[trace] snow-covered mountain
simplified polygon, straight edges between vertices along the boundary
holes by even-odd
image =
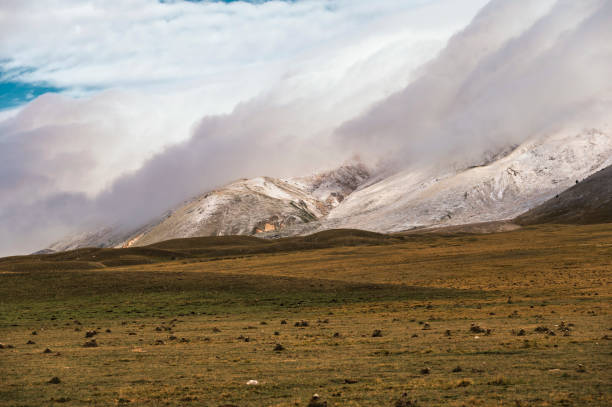
[[[290,236],[337,228],[354,228],[382,232],[394,232],[420,228],[440,227],[511,219],[537,206],[583,179],[612,164],[612,132],[604,126],[598,129],[576,131],[566,130],[483,155],[476,163],[469,165],[454,162],[412,168],[391,174],[373,173],[361,164],[346,165],[334,170],[306,177],[281,179],[266,177],[243,179],[193,198],[149,223],[135,230],[123,231],[119,228],[108,227],[66,239],[52,245],[50,249],[58,251],[87,246],[114,247],[140,246],[175,238],[218,235],[254,235],[264,237]]]
[[[609,129],[590,129],[577,132],[567,131],[528,141],[516,147],[513,151],[486,164],[457,169],[450,165],[446,167],[424,167],[400,172],[353,193],[326,217],[324,228],[351,227],[384,232],[400,231],[418,227],[445,226],[510,219],[536,206],[581,180],[612,163],[612,135]]]
[[[123,231],[120,227],[104,227],[93,232],[69,237],[50,246],[53,251],[68,250],[86,246],[115,247],[141,246],[169,239],[199,236],[236,235],[255,235],[267,233],[313,222],[323,218],[347,196],[368,179],[370,174],[365,166],[361,164],[342,165],[337,169],[305,177],[280,179],[265,177],[238,180],[223,187],[192,198],[158,218],[136,230]]]

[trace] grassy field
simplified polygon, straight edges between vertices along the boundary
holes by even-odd
[[[108,405],[185,406],[306,406],[315,392],[331,406],[395,406],[403,392],[420,406],[608,406],[612,404],[612,288],[612,224],[584,226],[540,226],[489,235],[426,235],[386,236],[350,231],[334,231],[311,237],[268,242],[250,238],[208,238],[173,241],[144,248],[124,250],[86,249],[68,253],[0,259],[0,406]]]

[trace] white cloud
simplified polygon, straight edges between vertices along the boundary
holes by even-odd
[[[38,249],[88,215],[102,215],[107,219],[120,212],[123,220],[136,210],[139,219],[194,193],[241,176],[295,172],[337,162],[343,152],[331,147],[328,136],[337,125],[361,112],[373,102],[408,85],[418,66],[435,55],[454,32],[466,25],[486,0],[376,0],[319,0],[257,4],[173,2],[166,5],[153,0],[51,0],[32,2],[5,0],[0,5],[0,67],[15,80],[42,82],[67,89],[64,95],[43,95],[16,112],[0,113],[0,225],[0,254]],[[151,198],[144,209],[137,193],[146,198],[157,180],[167,191]],[[185,167],[174,171],[160,169],[156,161]],[[145,164],[156,171],[138,171],[149,159],[158,155],[153,164]],[[176,164],[160,157],[167,148]],[[295,152],[277,160],[274,151]],[[186,178],[180,180],[164,177],[165,173]],[[195,131],[196,141],[188,141]]]
[[[526,0],[519,2],[495,0],[483,9],[469,27],[452,38],[440,56],[423,67],[423,75],[408,86],[342,126],[338,132],[339,142],[358,151],[367,151],[374,157],[385,157],[385,161],[400,165],[422,161],[449,160],[477,160],[484,150],[494,150],[563,128],[602,126],[610,117],[609,113],[612,100],[612,87],[609,77],[612,67],[612,50],[607,39],[612,37],[612,2],[605,0]]]

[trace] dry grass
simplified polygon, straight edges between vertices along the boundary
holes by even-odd
[[[130,266],[62,267],[70,259],[57,258],[58,266],[35,267],[40,258],[12,259],[0,274],[0,343],[14,347],[0,349],[0,406],[80,405],[225,406],[306,406],[315,392],[331,406],[393,406],[404,391],[421,406],[576,405],[611,405],[611,346],[610,315],[612,256],[612,225],[532,227],[494,235],[414,236],[376,246],[330,246],[322,249],[258,253],[250,250],[245,256],[219,259],[214,250],[193,254],[197,247],[181,248],[181,258],[154,251],[149,264]],[[473,333],[472,323],[484,329],[484,333]],[[98,347],[83,346],[94,338]],[[248,380],[257,380],[259,385],[246,385]],[[86,332],[98,332],[86,339]],[[60,383],[49,383],[56,376]]]

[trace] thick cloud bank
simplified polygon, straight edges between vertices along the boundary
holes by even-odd
[[[42,83],[67,90],[61,94],[45,94],[19,110],[0,113],[0,255],[33,251],[68,233],[97,224],[119,223],[131,228],[191,195],[243,176],[293,174],[339,163],[348,153],[323,147],[333,127],[364,110],[368,105],[408,84],[418,66],[435,55],[454,32],[465,26],[486,0],[467,0],[458,6],[453,0],[333,0],[248,2],[198,2],[143,0],[110,1],[52,0],[30,2],[8,0],[0,3],[0,80]]]
[[[422,76],[403,90],[378,103],[368,112],[344,124],[338,131],[339,138],[353,148],[402,166],[424,160],[476,160],[486,150],[492,151],[569,126],[586,127],[601,125],[600,120],[609,120],[612,97],[612,83],[609,78],[612,67],[612,23],[612,2],[605,0],[512,1],[496,0],[486,6],[466,29],[452,38],[440,56],[422,68]]]
[[[612,69],[612,54],[610,46],[612,13],[610,1],[496,0],[487,5],[464,30],[455,35],[437,57],[415,71],[419,63],[431,57],[448,34],[441,26],[438,33],[411,29],[438,15],[457,23],[445,13],[460,11],[452,1],[409,9],[400,7],[397,15],[383,15],[366,5],[376,3],[382,8],[413,2],[338,2],[328,13],[353,12],[352,18],[334,20],[338,25],[358,22],[357,26],[320,41],[308,42],[315,50],[290,53],[283,63],[265,61],[242,81],[248,89],[220,99],[223,108],[214,108],[215,94],[201,77],[185,87],[168,86],[168,92],[144,92],[142,86],[115,88],[84,99],[70,99],[60,95],[44,95],[0,123],[0,255],[37,250],[66,233],[100,224],[139,225],[186,198],[239,177],[262,175],[284,176],[334,166],[357,153],[369,161],[402,167],[421,160],[470,160],[487,150],[492,150],[572,124],[589,127],[610,105],[612,90],[606,76]],[[272,5],[291,15],[292,5],[316,9],[317,1]],[[225,65],[214,71],[226,79],[214,82],[218,89],[228,90],[234,76],[224,77]],[[168,57],[167,77],[156,71],[162,82],[181,74]],[[248,21],[259,6],[242,4]],[[233,55],[248,55],[249,47],[238,48]],[[55,57],[33,53],[32,61]],[[290,31],[263,33],[277,38]],[[77,74],[87,83],[88,75],[75,69]],[[193,76],[197,76],[199,62],[193,62]],[[139,75],[129,75],[129,82],[138,82]],[[474,10],[484,2],[473,2],[468,2]],[[56,77],[57,85],[63,85],[63,76]],[[77,62],[74,67],[88,66],[87,62]]]

